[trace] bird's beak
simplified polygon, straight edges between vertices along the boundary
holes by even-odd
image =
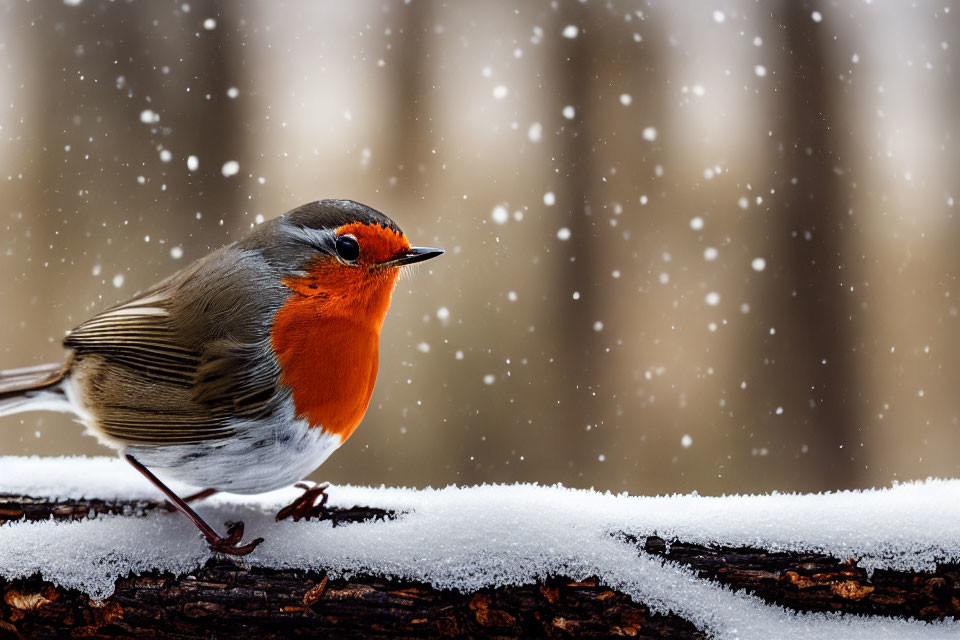
[[[402,255],[387,261],[378,264],[376,268],[386,268],[399,267],[423,261],[442,255],[444,250],[435,248],[419,247],[411,247],[407,252]]]

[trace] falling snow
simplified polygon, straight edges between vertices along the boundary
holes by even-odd
[[[542,124],[538,122],[534,122],[529,126],[528,131],[528,139],[532,142],[537,143],[542,140],[543,128]]]
[[[221,172],[224,177],[230,177],[236,175],[239,171],[239,163],[231,159],[222,165]]]

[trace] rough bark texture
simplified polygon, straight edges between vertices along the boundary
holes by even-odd
[[[120,579],[112,598],[97,604],[79,592],[58,588],[36,576],[24,580],[0,581],[0,637],[121,637],[133,635],[158,638],[260,636],[266,638],[302,636],[373,637],[568,637],[705,638],[690,623],[676,616],[652,615],[648,608],[594,580],[575,582],[559,576],[542,584],[484,590],[467,594],[435,589],[426,584],[364,576],[334,581],[314,572],[249,569],[238,562],[218,558],[190,575],[178,577],[154,572]],[[960,615],[960,566],[942,566],[930,574],[879,571],[869,575],[852,560],[843,561],[815,554],[771,553],[756,549],[712,547],[665,541],[655,536],[637,539],[625,536],[643,550],[695,569],[700,575],[799,611],[837,611],[873,615],[934,619]],[[0,524],[21,519],[82,519],[100,512],[137,516],[160,506],[150,502],[58,501],[0,495]],[[393,516],[385,510],[357,507],[349,510],[331,509],[328,516],[338,524]]]

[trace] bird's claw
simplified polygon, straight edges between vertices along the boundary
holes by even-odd
[[[245,545],[239,545],[244,533],[244,526],[243,522],[227,522],[227,537],[217,537],[212,539],[208,538],[207,542],[213,551],[230,555],[240,556],[244,556],[252,552],[265,539],[261,538],[257,538]]]
[[[319,518],[323,515],[328,496],[325,492],[329,485],[323,485],[312,487],[304,483],[297,483],[295,486],[304,490],[303,494],[293,502],[280,510],[276,515],[275,520],[280,521],[291,517],[295,522],[304,519]],[[319,503],[316,502],[319,495]]]

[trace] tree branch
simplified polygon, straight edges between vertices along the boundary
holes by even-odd
[[[214,559],[197,571],[179,578],[158,571],[119,579],[113,596],[99,604],[77,591],[58,588],[37,576],[13,581],[0,580],[0,635],[114,637],[118,635],[148,634],[159,639],[201,634],[222,636],[257,635],[266,638],[298,636],[379,637],[387,634],[408,637],[502,636],[569,637],[705,638],[703,634],[685,620],[673,615],[653,615],[646,606],[593,580],[577,582],[558,576],[542,584],[482,590],[468,594],[436,589],[424,583],[363,576],[328,581],[321,573],[294,570],[250,569],[229,559]],[[960,615],[960,567],[945,564],[932,573],[877,571],[870,575],[853,560],[840,560],[817,554],[771,553],[757,549],[714,547],[667,541],[653,535],[639,539],[624,536],[644,551],[693,568],[699,575],[798,611],[831,611],[930,620]],[[144,501],[65,500],[55,502],[39,498],[0,495],[0,524],[21,520],[78,520],[106,513],[138,517],[162,505]],[[336,525],[395,516],[387,510],[359,507],[329,510],[328,517]]]

